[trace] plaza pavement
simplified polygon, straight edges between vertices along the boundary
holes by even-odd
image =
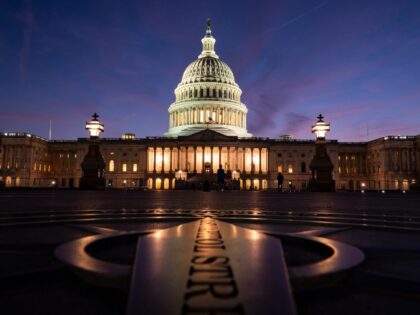
[[[151,191],[101,191],[95,192],[71,190],[45,190],[35,191],[8,190],[0,192],[0,307],[3,314],[125,314],[128,293],[119,290],[98,288],[86,284],[55,258],[54,251],[58,246],[71,240],[108,230],[129,231],[159,230],[195,220],[201,216],[213,216],[230,223],[260,231],[285,232],[292,233],[328,229],[333,229],[323,237],[355,246],[364,252],[366,260],[337,285],[320,289],[293,292],[299,314],[417,314],[420,306],[420,195],[396,193],[297,193],[251,192]],[[133,244],[121,244],[98,254],[105,259],[127,262],[134,260]],[[304,258],[307,254],[299,249],[289,249]]]

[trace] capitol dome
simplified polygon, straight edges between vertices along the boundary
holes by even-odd
[[[210,129],[229,136],[237,136],[242,138],[253,136],[246,131],[246,116],[248,111],[246,106],[240,100],[242,92],[235,80],[234,74],[228,65],[219,58],[214,49],[216,40],[212,35],[210,25],[210,21],[208,19],[206,33],[202,41],[203,49],[197,60],[193,61],[186,69],[183,74],[181,81],[175,90],[175,102],[170,105],[169,110],[169,130],[164,135],[168,137],[187,136],[205,129]]]
[[[200,82],[220,82],[230,84],[237,86],[235,81],[233,73],[227,64],[217,58],[209,56],[205,56],[207,57],[200,58],[193,62],[188,66],[184,72],[181,83],[180,82],[179,86],[186,84]]]

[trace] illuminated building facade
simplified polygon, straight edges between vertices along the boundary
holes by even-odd
[[[88,123],[89,130],[96,139],[106,166],[103,174],[107,187],[130,189],[156,189],[199,188],[204,180],[215,181],[216,172],[221,164],[227,174],[228,183],[232,189],[277,189],[277,173],[282,172],[284,176],[283,187],[287,190],[306,190],[311,174],[309,166],[315,153],[315,140],[274,139],[253,137],[247,130],[247,107],[241,101],[241,91],[229,66],[220,60],[214,49],[215,41],[208,22],[207,30],[202,41],[203,49],[197,60],[189,65],[175,91],[175,102],[169,106],[169,128],[163,137],[137,138],[131,133],[124,134],[121,139],[98,138],[99,134],[104,128],[97,116]],[[327,142],[327,152],[334,166],[333,175],[336,189],[357,190],[408,190],[410,185],[418,182],[420,170],[420,135],[414,136],[389,136],[367,142],[345,143],[333,140]],[[82,171],[81,164],[88,151],[90,140],[83,138],[66,141],[49,140],[26,133],[0,132],[0,180],[7,187],[44,187],[75,188],[79,187]]]

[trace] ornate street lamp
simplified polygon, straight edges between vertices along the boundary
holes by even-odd
[[[80,180],[79,189],[89,189],[93,190],[98,189],[105,189],[105,179],[103,175],[105,167],[105,163],[101,153],[99,149],[99,134],[104,131],[104,125],[98,119],[99,115],[95,112],[92,116],[92,120],[86,123],[85,129],[90,133],[88,152],[84,158],[81,164],[83,174]]]
[[[332,172],[334,167],[329,156],[327,152],[327,142],[325,138],[327,132],[330,131],[330,124],[324,121],[324,118],[321,114],[317,117],[318,121],[312,127],[312,132],[316,134],[316,144],[315,142],[316,149],[315,154],[310,164],[310,168],[312,173],[312,177],[309,182],[308,187],[310,191],[335,191],[335,182],[332,177]]]
[[[325,141],[325,137],[326,133],[330,131],[330,124],[325,122],[324,121],[324,117],[320,114],[317,118],[318,120],[315,125],[312,126],[312,133],[315,133],[317,137],[317,141]]]
[[[100,133],[103,132],[104,132],[104,124],[102,123],[98,120],[99,116],[96,112],[92,115],[92,120],[86,123],[85,129],[90,133],[90,137],[96,139],[94,138],[98,138]]]

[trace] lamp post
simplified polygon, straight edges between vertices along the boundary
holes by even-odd
[[[335,191],[335,182],[332,177],[332,172],[334,167],[329,156],[327,152],[327,142],[325,137],[326,133],[330,131],[330,124],[324,121],[324,117],[320,114],[317,118],[317,122],[312,126],[312,133],[316,133],[316,140],[315,144],[316,148],[315,154],[310,164],[312,175],[308,185],[310,191]]]
[[[84,158],[81,164],[83,174],[80,180],[79,189],[105,189],[105,179],[103,175],[105,167],[105,163],[99,149],[99,136],[101,132],[104,132],[104,124],[99,121],[99,117],[97,113],[93,113],[91,121],[86,122],[85,128],[89,133],[90,135],[88,152]]]

